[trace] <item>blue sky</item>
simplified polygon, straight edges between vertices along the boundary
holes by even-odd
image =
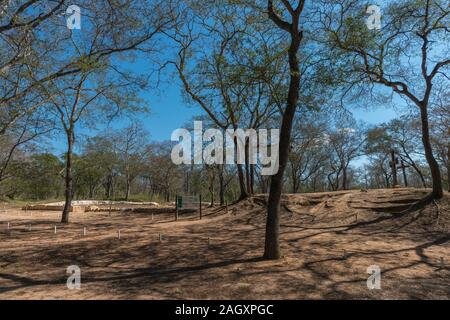
[[[386,107],[379,107],[372,110],[366,110],[358,109],[352,110],[354,117],[358,120],[364,121],[369,124],[377,124],[389,121],[399,116],[399,115],[394,109]]]
[[[145,94],[146,98],[150,100],[152,112],[144,121],[145,126],[149,131],[153,140],[161,141],[170,140],[171,133],[176,129],[182,127],[187,122],[192,121],[193,116],[201,114],[202,110],[197,106],[187,105],[183,102],[182,95],[178,81],[166,89],[163,94],[156,96],[151,93]],[[361,120],[369,124],[377,124],[386,122],[398,116],[394,109],[386,107],[375,107],[370,110],[358,109],[353,109],[352,112],[357,120]]]

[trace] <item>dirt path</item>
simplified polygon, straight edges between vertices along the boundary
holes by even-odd
[[[70,226],[58,225],[59,213],[49,212],[24,213],[15,207],[0,215],[0,299],[283,299],[413,299],[450,299],[450,231],[449,195],[440,202],[440,225],[436,225],[436,207],[432,205],[407,215],[392,214],[395,199],[414,199],[422,194],[417,190],[378,190],[365,193],[357,191],[349,192],[285,196],[281,230],[283,259],[274,262],[260,260],[264,241],[265,209],[256,201],[250,200],[231,207],[228,214],[221,208],[205,210],[205,219],[198,221],[195,214],[181,217],[181,221],[174,222],[170,214],[161,214],[151,219],[151,215],[133,213],[129,215],[96,213],[74,215]],[[82,286],[81,290],[68,290],[66,268],[75,264],[81,268]],[[367,268],[374,265],[381,268],[381,290],[368,290],[366,283],[368,277]],[[8,221],[11,228],[9,235],[5,228]],[[83,237],[83,227],[88,231]],[[121,240],[117,239],[120,228]]]

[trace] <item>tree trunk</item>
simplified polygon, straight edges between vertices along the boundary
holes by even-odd
[[[215,194],[214,190],[215,180],[215,174],[214,170],[211,170],[211,173],[212,175],[210,179],[209,184],[210,200],[210,207],[213,207],[215,203]]]
[[[220,204],[221,206],[225,205],[225,192],[224,179],[223,172],[224,168],[222,164],[219,171],[219,192]]]
[[[72,165],[73,167],[72,158],[73,154],[74,134],[73,128],[69,128],[67,133],[68,147],[66,157],[66,164],[65,187],[65,203],[62,215],[61,223],[69,223],[69,216],[72,204],[73,196],[73,186]]]
[[[416,172],[419,176],[421,180],[423,187],[425,188],[427,187],[425,179],[421,171],[418,167],[415,162],[411,157],[404,147],[403,148],[404,155],[407,159],[407,161],[405,160]]]
[[[426,158],[429,165],[432,178],[432,189],[433,187],[432,196],[433,199],[439,199],[443,197],[443,189],[440,170],[438,163],[435,158],[433,154],[430,140],[429,127],[427,106],[423,104],[420,108],[421,115],[422,133],[422,140],[424,148]]]
[[[240,195],[238,201],[240,201],[246,199],[248,196],[248,194],[246,190],[245,179],[244,175],[243,168],[242,164],[237,163],[238,174],[240,190]],[[238,147],[237,149],[238,144],[237,137],[234,138],[234,144],[235,152],[237,155]]]
[[[450,192],[450,143],[447,147],[447,178],[448,192]]]
[[[407,187],[408,187],[408,183],[406,171],[405,164],[403,161],[404,160],[401,160],[401,164],[402,168],[403,178],[404,186]]]
[[[246,190],[249,195],[253,194],[252,193],[251,191],[250,180],[250,173],[249,154],[249,142],[246,138],[245,145],[245,165],[246,183]]]
[[[333,191],[338,191],[340,187],[340,181],[339,177],[340,177],[342,171],[342,167],[334,174],[336,175],[334,179],[332,180],[334,180],[333,185]]]
[[[240,195],[238,201],[243,200],[247,198],[248,197],[248,193],[246,192],[245,179],[242,165],[241,164],[237,164],[238,173],[240,190]]]
[[[186,183],[185,190],[186,194],[189,194],[190,189],[189,186],[190,185],[189,182],[190,179],[189,172],[186,172]]]
[[[419,167],[415,164],[415,162],[411,164],[412,168],[415,170],[419,177],[421,181],[424,188],[427,188],[427,184],[426,182],[423,174]]]
[[[314,176],[312,185],[313,191],[314,192],[316,192],[317,178],[317,176]]]
[[[385,175],[385,179],[386,187],[388,190],[390,187],[390,182],[389,177],[386,173]]]
[[[108,174],[105,187],[105,196],[107,199],[111,199],[112,180],[112,175],[110,174]]]
[[[397,170],[396,158],[395,151],[393,150],[391,150],[391,167],[393,180],[392,184],[392,188],[394,188],[398,187]]]
[[[447,165],[447,178],[448,192],[450,192],[450,160]]]
[[[94,189],[96,187],[91,185],[89,188],[89,198],[92,199],[93,199]]]
[[[214,191],[212,188],[210,191],[210,207],[214,207],[215,202]]]
[[[348,190],[347,168],[348,167],[344,166],[342,172],[343,172],[342,185],[343,190]]]
[[[254,178],[255,172],[255,166],[256,165],[252,164],[250,166],[250,193],[253,194],[254,194],[254,186],[255,176]]]
[[[271,179],[270,190],[268,202],[264,258],[273,260],[281,258],[281,253],[279,241],[280,215],[280,203],[283,184],[283,178],[288,160],[290,147],[292,126],[298,102],[300,85],[300,73],[297,55],[303,35],[297,31],[297,26],[293,26],[298,23],[298,17],[293,20],[291,35],[291,44],[288,53],[290,72],[290,82],[286,108],[283,115],[280,132],[279,155],[279,170]]]
[[[125,201],[128,201],[130,196],[131,190],[131,183],[130,178],[127,174],[126,181],[126,188],[125,197]]]
[[[297,193],[298,189],[298,184],[297,173],[293,165],[291,165],[291,169],[292,187],[292,192],[293,194]]]

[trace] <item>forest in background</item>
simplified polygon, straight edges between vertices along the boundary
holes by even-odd
[[[284,190],[287,193],[314,192],[356,189],[392,188],[391,149],[395,150],[399,163],[398,180],[400,185],[419,188],[431,186],[430,174],[423,155],[420,137],[420,125],[411,117],[395,119],[385,124],[370,126],[358,122],[346,115],[336,125],[324,111],[305,116],[296,123]],[[135,122],[116,132],[108,130],[87,138],[81,144],[81,152],[74,155],[74,199],[132,200],[139,201],[174,201],[176,194],[201,194],[206,201],[222,205],[227,201],[231,202],[239,198],[239,184],[235,165],[174,165],[170,157],[173,142],[151,142],[150,135],[140,122]],[[39,152],[40,144],[28,143],[17,147],[10,160],[5,159],[9,155],[3,154],[3,165],[9,160],[7,169],[2,172],[3,180],[1,187],[2,197],[14,200],[64,200],[64,177],[65,155]],[[249,193],[267,193],[269,177],[260,175],[259,169],[246,166],[244,170]],[[442,168],[444,185],[448,189],[448,148],[437,139],[435,145],[439,162]],[[306,116],[316,118],[303,124]],[[344,128],[352,128],[350,133]]]

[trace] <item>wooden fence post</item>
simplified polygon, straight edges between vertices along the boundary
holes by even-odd
[[[176,195],[175,198],[175,221],[178,221],[178,216],[179,212],[178,209],[179,211],[178,206],[178,195]]]
[[[199,215],[201,221],[202,219],[202,198],[200,193],[199,198]]]

